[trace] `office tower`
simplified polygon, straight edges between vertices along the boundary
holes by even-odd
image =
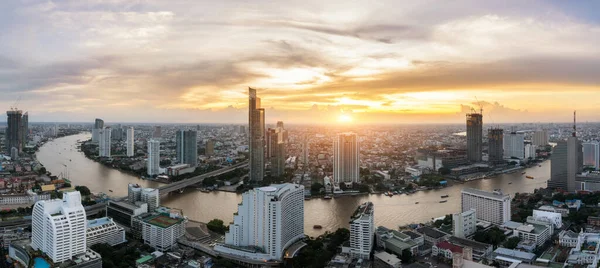
[[[249,177],[250,181],[262,181],[264,176],[265,156],[265,125],[264,120],[265,116],[264,109],[261,109],[261,103],[260,98],[257,97],[256,90],[252,88],[249,88],[249,142],[250,164],[249,162],[250,172]]]
[[[210,139],[209,138],[206,142],[205,147],[205,155],[208,156],[213,156],[214,154],[214,148],[215,144],[214,140]]]
[[[359,143],[358,136],[354,133],[339,133],[334,141],[334,161],[333,165],[334,181],[336,184],[345,183],[358,183],[360,178],[359,175]]]
[[[23,143],[22,136],[23,138],[22,129],[22,111],[13,109],[14,110],[7,111],[7,125],[5,137],[6,149],[7,154],[11,153],[11,148],[17,148],[18,152],[22,152],[23,147]]]
[[[151,176],[160,174],[159,173],[160,161],[160,143],[158,140],[150,139],[148,142],[148,149],[147,170],[147,174]]]
[[[309,142],[306,136],[305,136],[303,140],[302,149],[302,156],[301,160],[304,165],[305,170],[306,169],[308,168],[309,160]]]
[[[453,223],[453,232],[454,236],[461,238],[465,238],[475,233],[476,229],[477,231],[476,224],[477,223],[476,210],[474,209],[470,209],[466,211],[461,213],[456,213],[452,215]]]
[[[471,113],[467,115],[467,157],[470,162],[481,162],[482,158],[482,150],[483,128],[482,113]]]
[[[276,131],[276,129],[268,128],[265,136],[266,140],[266,157],[267,159],[271,159],[273,157],[276,146],[278,142],[278,134]]]
[[[104,129],[100,129],[98,133],[99,137],[99,156],[102,157],[111,157],[111,133],[112,133],[110,128],[102,128]]]
[[[600,144],[597,142],[586,142],[588,143],[583,143],[583,164],[584,166],[593,167],[596,169],[600,168]]]
[[[27,144],[29,131],[28,122],[28,112],[26,112],[22,115],[21,124],[21,130],[22,137],[21,139],[23,148],[26,144]]]
[[[125,229],[114,222],[112,218],[106,217],[96,219],[87,221],[86,232],[86,246],[90,247],[96,244],[101,244],[105,243],[114,246],[126,242],[125,233]]]
[[[267,187],[257,188],[243,193],[242,202],[238,207],[238,211],[234,215],[233,223],[230,224],[229,229],[225,236],[225,245],[216,245],[215,250],[223,254],[230,254],[253,260],[282,260],[286,248],[304,238],[304,186],[287,183],[286,184],[272,185]],[[255,248],[260,250],[251,252],[244,249],[236,249],[236,247]]]
[[[548,145],[549,142],[548,133],[546,130],[538,130],[534,132],[532,139],[532,144],[536,146],[540,147]]]
[[[549,188],[566,190],[568,188],[567,181],[567,163],[568,145],[567,141],[558,141],[556,146],[553,149],[551,157],[551,177],[547,184]]]
[[[197,132],[193,130],[179,130],[176,134],[176,156],[179,163],[184,164],[188,164],[193,167],[198,166],[197,147]]]
[[[153,133],[152,138],[159,139],[162,137],[162,130],[161,126],[155,126],[154,129]]]
[[[551,158],[551,177],[548,183],[548,188],[559,188],[571,192],[579,190],[576,181],[577,174],[581,172],[583,167],[583,151],[582,144],[578,139],[576,135],[576,128],[575,113],[574,116],[573,134],[565,141],[559,141],[554,148]]]
[[[511,200],[509,195],[505,195],[501,191],[497,190],[493,192],[489,192],[476,189],[468,188],[462,190],[461,204],[462,212],[466,212],[472,209],[476,210],[477,219],[499,225],[503,224],[511,220]]]
[[[504,136],[504,156],[507,158],[513,158],[524,159],[524,155],[525,151],[524,146],[524,133],[520,132],[512,131]]]
[[[503,129],[496,128],[488,129],[488,147],[489,163],[493,165],[498,165],[504,163],[503,135]]]
[[[84,208],[81,203],[81,194],[77,191],[72,192],[64,192],[62,200],[58,199],[38,201],[34,206],[32,214],[32,230],[31,247],[44,253],[55,263],[58,263],[69,260],[74,256],[86,252],[86,213]]]
[[[160,198],[159,191],[158,189],[150,188],[142,188],[140,196],[141,200],[140,201],[147,204],[148,208],[148,212],[152,212],[156,210],[160,205]]]
[[[137,201],[141,201],[141,193],[143,188],[138,184],[130,184],[132,183],[128,184],[128,201],[132,203],[134,203]]]
[[[366,260],[370,259],[370,254],[373,247],[373,243],[375,230],[374,221],[374,207],[371,202],[367,202],[359,206],[351,218],[350,223],[350,254],[353,258],[357,258]]]
[[[272,140],[274,140],[271,150],[272,150],[272,155],[270,159],[271,167],[271,172],[272,176],[277,177],[283,176],[285,168],[286,154],[286,143],[284,142],[284,138],[286,131],[284,130],[278,130],[280,131],[270,134],[273,135]]]
[[[133,157],[135,154],[135,148],[134,129],[133,127],[129,127],[128,129],[127,127],[127,136],[126,140],[127,152],[127,156],[129,157]]]
[[[104,121],[101,119],[96,118],[95,121],[94,126],[92,130],[92,142],[94,143],[98,143],[99,141],[99,131],[104,128]]]

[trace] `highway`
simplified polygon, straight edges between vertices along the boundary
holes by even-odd
[[[201,182],[205,179],[211,177],[218,176],[239,168],[244,168],[249,165],[248,160],[244,162],[240,163],[228,167],[213,171],[197,176],[180,181],[171,183],[167,185],[163,186],[159,188],[159,194],[166,194],[170,192],[179,190],[184,188]]]

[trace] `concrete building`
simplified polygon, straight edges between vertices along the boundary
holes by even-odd
[[[302,148],[302,154],[301,161],[304,165],[305,169],[308,167],[309,161],[309,141],[306,135],[305,135],[303,139]]]
[[[250,164],[249,162],[250,172],[249,177],[250,181],[262,181],[264,177],[265,161],[265,110],[261,108],[261,99],[258,97],[255,89],[249,87],[249,142]]]
[[[194,167],[198,165],[197,144],[197,132],[193,130],[180,130],[176,132],[176,155],[177,159],[180,164],[188,164]]]
[[[96,118],[95,121],[94,126],[92,130],[92,142],[96,144],[99,142],[99,131],[104,128],[104,121],[101,119]]]
[[[353,258],[357,258],[366,260],[370,259],[370,254],[373,249],[373,241],[375,232],[374,219],[374,205],[370,202],[366,202],[358,207],[351,218],[350,223],[350,254]]]
[[[133,127],[129,127],[128,129],[127,127],[126,138],[126,152],[128,157],[133,157],[135,154],[135,142],[134,129]]]
[[[437,257],[442,257],[446,259],[453,259],[455,253],[456,254],[462,254],[463,252],[463,248],[459,246],[453,244],[447,241],[443,241],[435,244],[432,248],[432,256]]]
[[[28,112],[26,112],[22,115],[21,122],[21,129],[20,131],[22,135],[21,141],[22,143],[22,147],[24,147],[27,145],[29,132],[28,116]]]
[[[111,129],[109,128],[103,128],[98,131],[99,138],[98,143],[99,141],[99,156],[102,157],[111,157]]]
[[[461,213],[456,213],[452,215],[453,223],[453,232],[454,236],[461,238],[465,238],[475,233],[477,229],[476,226],[477,222],[476,211],[475,209],[470,209],[466,211]]]
[[[238,211],[234,215],[233,223],[229,225],[229,230],[225,236],[225,244],[217,245],[214,249],[222,256],[239,260],[252,260],[256,261],[269,260],[282,260],[286,249],[298,241],[304,239],[304,186],[287,183],[253,189],[243,194],[242,203],[238,207]]]
[[[519,237],[523,241],[532,241],[537,247],[541,246],[550,239],[552,234],[550,225],[533,223],[527,222],[529,223],[524,224],[519,227],[514,231],[515,235]]]
[[[358,183],[360,180],[359,164],[360,148],[358,136],[354,133],[340,133],[334,140],[334,147],[333,158],[334,156],[333,171],[334,181],[336,184],[345,183]]]
[[[31,240],[23,240],[13,241],[8,247],[8,254],[11,260],[17,262],[16,267],[39,267],[45,267],[41,265],[37,263],[34,259],[39,256],[35,250],[30,246]],[[88,248],[83,252],[75,255],[69,259],[59,263],[47,263],[51,266],[45,266],[48,267],[58,267],[81,268],[102,268],[102,257],[96,252]]]
[[[429,226],[424,226],[422,227],[417,229],[417,232],[423,235],[424,240],[431,245],[434,245],[446,239],[446,238],[450,237],[450,234],[445,233],[433,228]]]
[[[519,263],[534,264],[536,260],[536,255],[532,253],[515,250],[499,247],[494,252],[493,256],[495,261],[499,263],[501,267],[510,267],[514,263]]]
[[[137,216],[148,212],[148,205],[140,201],[136,202],[114,201],[109,201],[107,207],[107,216],[113,219],[117,223],[122,226],[128,229],[132,227],[132,219]]]
[[[87,221],[86,237],[87,243],[86,242],[87,247],[91,247],[92,245],[105,243],[114,246],[126,242],[125,233],[125,229],[117,225],[111,218],[107,217],[96,219]]]
[[[160,141],[153,139],[152,139],[148,141],[148,148],[147,169],[147,174],[151,176],[160,174]]]
[[[268,129],[267,134],[267,157],[270,162],[271,171],[271,175],[275,177],[279,177],[284,174],[286,157],[286,142],[287,131],[282,128],[278,127],[277,129]]]
[[[553,225],[555,229],[559,229],[563,227],[562,220],[562,215],[559,213],[555,212],[551,212],[539,210],[533,210],[532,218],[537,221],[539,221],[548,223],[553,224]]]
[[[152,138],[160,140],[162,136],[162,127],[160,126],[155,126],[154,129],[152,136]]]
[[[577,186],[576,190],[593,191],[600,191],[600,172],[596,171],[592,172],[583,172],[579,174],[577,174],[576,179]]]
[[[205,145],[205,155],[208,156],[213,156],[214,154],[215,141],[211,139],[207,139]]]
[[[499,165],[504,163],[504,153],[503,142],[504,144],[503,137],[503,129],[497,128],[493,128],[488,130],[488,157],[489,155],[488,162],[492,165]]]
[[[375,240],[378,248],[382,248],[391,253],[401,256],[405,250],[410,251],[413,256],[417,256],[419,253],[419,247],[424,245],[424,239],[422,235],[413,232],[414,238],[409,235],[395,230],[391,230],[380,225],[375,232]]]
[[[464,251],[464,249],[469,248],[471,252],[472,258],[476,260],[488,259],[492,255],[493,251],[493,246],[489,244],[478,242],[473,240],[460,238],[455,236],[451,236],[446,240],[452,244],[461,247]]]
[[[537,157],[537,153],[536,152],[537,148],[536,146],[531,144],[532,143],[525,143],[524,152],[524,158],[525,160],[534,159]]]
[[[167,208],[162,208],[158,211],[140,215],[133,218],[133,225],[134,233],[139,233],[144,243],[159,251],[163,252],[172,250],[177,244],[177,239],[185,235],[185,225],[187,221],[181,214],[181,212],[173,213]]]
[[[160,196],[159,191],[158,189],[150,188],[143,188],[140,196],[141,200],[140,201],[147,204],[149,214],[155,211],[156,209],[160,207]]]
[[[581,143],[576,136],[569,137],[567,141],[559,141],[552,154],[551,159],[551,177],[548,183],[549,188],[566,190],[570,192],[575,191],[578,189],[576,180],[577,174],[582,171],[583,163],[583,152]]]
[[[521,132],[512,131],[504,136],[504,157],[508,159],[513,158],[524,159],[525,155],[524,140],[525,135]]]
[[[55,263],[59,263],[69,260],[75,256],[86,252],[86,213],[84,208],[81,203],[81,194],[77,191],[63,193],[63,200],[59,199],[38,201],[34,206],[32,214],[32,238],[31,247],[44,253]]]
[[[596,233],[584,233],[583,228],[578,235],[570,231],[563,231],[559,236],[559,242],[561,246],[572,247],[570,251],[565,265],[572,266],[586,267],[589,268],[598,267],[598,263],[600,259],[600,253],[599,249],[600,241],[600,234]],[[562,240],[568,236],[568,241],[564,241]]]
[[[482,161],[482,154],[483,132],[483,122],[481,113],[471,113],[466,115],[467,135],[467,159],[473,163],[477,163]]]
[[[477,219],[488,222],[500,225],[510,220],[511,216],[511,206],[510,208],[511,201],[510,196],[504,194],[500,191],[489,192],[470,188],[462,190],[461,204],[462,212],[466,212],[472,209],[476,210]]]
[[[548,132],[544,130],[537,130],[533,135],[532,140],[532,144],[539,147],[544,147],[549,144]]]
[[[17,148],[19,152],[22,152],[23,147],[22,118],[23,115],[21,110],[12,109],[14,110],[7,111],[7,126],[5,134],[5,143],[6,147],[5,151],[8,155],[11,151],[11,148]]]
[[[589,167],[594,167],[595,169],[599,169],[600,167],[600,143],[596,142],[586,142],[588,143],[583,143],[583,165]]]
[[[390,254],[384,251],[383,251],[375,254],[374,253],[374,258],[375,260],[373,266],[375,268],[400,268],[401,266],[401,261],[399,258],[392,254]]]

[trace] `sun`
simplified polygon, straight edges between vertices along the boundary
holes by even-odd
[[[349,115],[345,114],[341,114],[338,118],[338,122],[343,123],[348,123],[353,121],[353,118]]]

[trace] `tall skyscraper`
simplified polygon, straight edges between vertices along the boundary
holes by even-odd
[[[23,142],[22,137],[23,139],[22,128],[22,110],[14,110],[7,111],[7,125],[5,137],[6,149],[6,153],[10,154],[12,147],[17,148],[18,152],[22,152],[23,146]]]
[[[21,123],[21,127],[22,139],[21,137],[22,143],[22,147],[23,147],[27,144],[28,140],[29,129],[28,124],[28,112],[25,112],[22,117]]]
[[[566,190],[568,188],[567,179],[567,163],[568,145],[567,141],[558,141],[556,146],[553,149],[551,157],[551,177],[547,184],[549,188]]]
[[[277,121],[276,126],[276,128],[279,128],[284,129],[284,122],[282,121]]]
[[[101,119],[96,118],[95,121],[94,126],[92,130],[92,142],[94,143],[98,143],[99,141],[99,131],[104,128],[104,121]]]
[[[302,155],[301,160],[304,165],[305,170],[306,169],[308,168],[309,160],[309,141],[306,135],[303,139],[302,150]]]
[[[583,164],[584,166],[593,167],[597,169],[600,168],[600,144],[597,142],[586,142],[588,143],[583,143]]]
[[[102,128],[104,129],[100,129],[98,133],[99,137],[99,156],[102,157],[111,157],[111,137],[112,131],[111,133],[111,128]]]
[[[334,182],[338,184],[343,183],[358,183],[360,179],[359,166],[359,143],[358,136],[354,133],[339,133],[334,141],[334,154],[333,152],[334,159],[333,168]]]
[[[127,156],[129,157],[133,157],[135,154],[134,146],[135,146],[134,132],[134,128],[133,127],[129,127],[128,129],[127,127],[126,147],[127,145]]]
[[[576,115],[574,112],[574,123],[572,136],[565,141],[559,141],[557,145],[554,149],[551,158],[551,177],[548,183],[548,188],[559,188],[571,192],[579,190],[576,180],[577,174],[581,172],[583,167],[583,151],[582,144],[577,137],[576,132]]]
[[[277,129],[268,129],[267,134],[267,156],[270,162],[271,171],[271,175],[275,177],[281,176],[284,174],[286,155],[286,146],[285,139],[287,131],[281,127],[277,127]],[[283,126],[283,123],[281,121],[277,124],[282,126]]]
[[[55,263],[59,263],[70,259],[74,256],[86,252],[86,213],[84,208],[81,203],[81,194],[77,191],[72,192],[64,192],[62,200],[58,199],[37,201],[34,206],[32,214],[32,228],[31,247],[44,253]]]
[[[249,177],[250,181],[262,181],[264,176],[265,160],[265,110],[261,108],[261,102],[257,95],[256,90],[252,88],[249,88],[249,142],[250,164],[249,162],[250,172]]]
[[[532,139],[532,144],[539,147],[548,145],[549,142],[548,133],[546,130],[538,130],[534,132]]]
[[[206,156],[210,156],[214,155],[214,153],[215,141],[211,139],[207,139],[209,140],[206,140],[205,149],[205,154]]]
[[[182,164],[188,164],[193,167],[198,166],[197,143],[197,132],[193,130],[179,130],[176,134],[176,148],[177,160]]]
[[[466,212],[472,209],[476,210],[477,219],[499,225],[501,225],[511,220],[511,199],[509,195],[505,195],[500,191],[489,192],[477,189],[468,188],[462,190],[461,204],[462,212]]]
[[[493,128],[488,130],[488,147],[489,163],[493,165],[498,165],[504,163],[503,135],[503,129],[497,128]]]
[[[282,260],[285,250],[294,243],[304,238],[304,186],[287,183],[258,188],[243,193],[242,203],[238,206],[238,210],[225,236],[225,245],[216,245],[215,250],[220,253],[229,254],[253,260]],[[240,250],[234,247],[254,248],[261,249],[257,251]]]
[[[357,258],[366,260],[370,260],[370,254],[373,248],[373,243],[375,230],[374,221],[374,208],[373,203],[367,202],[359,206],[351,218],[350,225],[350,254],[353,258]]]
[[[159,171],[160,165],[160,141],[152,139],[151,138],[148,142],[148,149],[147,170],[147,174],[151,176],[159,174],[160,170]]]
[[[482,161],[482,150],[483,132],[483,128],[482,113],[471,113],[467,115],[466,123],[467,121],[467,157],[470,162],[478,163]]]
[[[525,150],[524,147],[525,146],[524,139],[524,133],[520,132],[512,131],[510,133],[504,136],[504,156],[507,158],[513,158],[524,159]]]
[[[159,139],[162,137],[162,130],[161,126],[155,126],[154,129],[153,133],[152,138]]]

